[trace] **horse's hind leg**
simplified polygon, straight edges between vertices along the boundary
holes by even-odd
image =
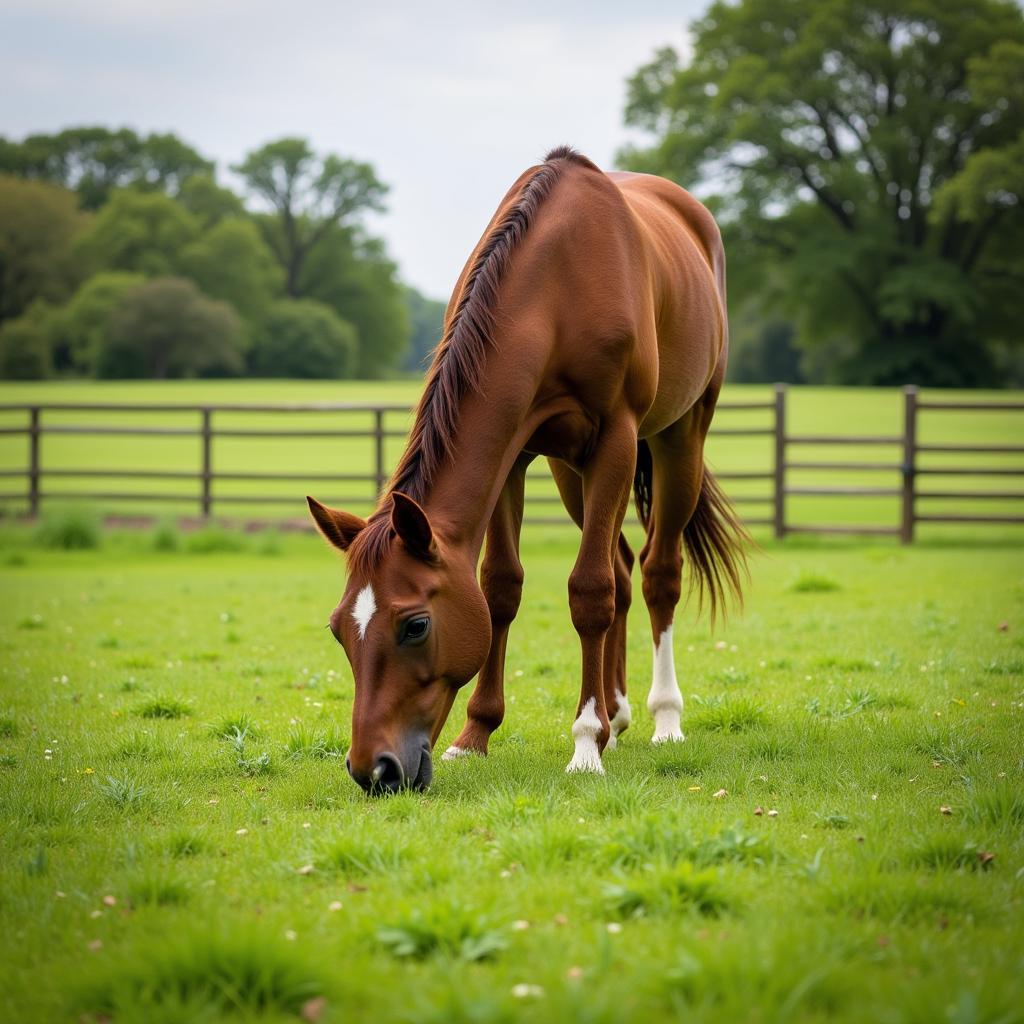
[[[614,749],[618,737],[631,723],[631,711],[627,696],[626,656],[627,618],[632,598],[632,584],[631,575],[635,557],[624,536],[620,531],[616,549],[614,565],[615,591],[615,619],[605,639],[603,666],[603,678],[605,702],[610,719],[610,732],[608,748]],[[551,459],[549,463],[564,506],[575,523],[582,528],[583,522],[583,503],[582,480],[577,472],[564,463]]]
[[[503,677],[508,631],[521,603],[524,575],[519,555],[519,542],[522,522],[526,470],[533,457],[523,454],[513,466],[488,525],[485,553],[481,567],[481,584],[490,612],[492,637],[489,651],[468,704],[466,725],[441,759],[450,760],[469,753],[486,754],[490,735],[502,722],[504,715]]]
[[[646,542],[640,556],[644,596],[649,612],[653,638],[653,676],[647,704],[655,724],[653,739],[654,744],[682,740],[681,717],[683,702],[676,676],[672,642],[674,613],[681,594],[683,532],[697,505],[702,481],[704,428],[699,415],[692,412],[667,430],[649,439],[653,467],[651,510]]]

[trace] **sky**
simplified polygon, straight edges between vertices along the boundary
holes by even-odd
[[[634,136],[623,127],[626,78],[664,45],[687,52],[687,26],[706,6],[705,0],[629,0],[615,5],[599,0],[520,0],[516,3],[317,0],[0,0],[0,134],[11,138],[85,124],[174,132],[217,163],[220,180],[237,187],[227,168],[254,147],[281,136],[306,136],[316,149],[370,162],[390,189],[387,212],[367,222],[371,232],[383,237],[403,279],[433,298],[445,299],[501,197],[520,172],[557,144],[570,143],[604,168],[614,167],[614,153]]]

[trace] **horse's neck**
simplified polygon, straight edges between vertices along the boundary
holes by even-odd
[[[524,388],[518,393],[508,387],[508,382],[495,379],[496,374],[485,374],[479,390],[467,396],[461,405],[452,458],[444,461],[423,503],[432,524],[449,544],[465,549],[474,563],[478,558],[488,523],[509,472],[535,428],[531,421],[532,389]]]

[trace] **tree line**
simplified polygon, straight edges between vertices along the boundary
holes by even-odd
[[[627,124],[647,132],[651,143],[621,153],[623,166],[664,175],[700,192],[718,217],[726,241],[733,339],[731,378],[805,380],[855,384],[1024,385],[1021,319],[1024,307],[1024,17],[1019,6],[1008,0],[745,0],[713,3],[691,28],[692,55],[662,49],[628,81]]]
[[[440,335],[444,306],[401,284],[381,241],[365,230],[364,214],[383,209],[387,189],[369,164],[313,151],[304,139],[286,138],[258,147],[232,168],[243,186],[241,195],[216,182],[214,164],[174,135],[87,127],[11,140],[0,138],[0,377],[41,378],[56,375],[113,378],[256,375],[278,377],[375,378],[416,366]]]

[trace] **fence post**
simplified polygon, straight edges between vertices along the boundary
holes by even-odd
[[[911,544],[914,538],[915,516],[916,436],[917,399],[918,391],[916,386],[908,385],[903,388],[904,411],[903,457],[901,467],[902,483],[901,544]]]
[[[783,539],[786,533],[785,514],[785,470],[786,448],[786,384],[778,383],[775,388],[774,406],[775,410],[774,431],[774,535],[776,539]]]
[[[29,450],[28,493],[29,513],[32,518],[38,516],[40,501],[40,418],[41,410],[39,406],[32,406],[29,411],[30,415],[29,432]]]
[[[384,410],[379,408],[374,410],[375,469],[376,485],[376,492],[374,499],[378,498],[386,483],[385,458]]]
[[[202,422],[202,460],[201,493],[201,514],[204,519],[209,518],[211,512],[212,498],[212,408],[205,407],[201,410]]]

